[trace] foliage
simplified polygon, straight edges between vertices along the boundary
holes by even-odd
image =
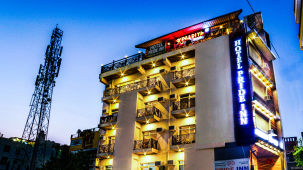
[[[297,166],[302,167],[303,167],[303,142],[301,138],[298,142],[298,146],[296,146],[294,147],[295,153],[294,151],[293,155],[295,159],[295,163],[296,161]]]

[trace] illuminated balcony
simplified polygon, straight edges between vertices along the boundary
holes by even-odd
[[[186,144],[190,144],[195,143],[195,133],[192,133],[188,134],[176,135],[172,136],[172,141],[171,150],[178,151],[178,152],[183,151],[184,151],[184,147]]]
[[[106,72],[120,68],[143,60],[144,56],[145,56],[144,53],[139,53],[134,55],[115,61],[115,60],[112,62],[108,64],[102,66],[101,69],[101,74]]]
[[[266,100],[261,97],[256,93],[254,93],[253,99],[252,103],[255,109],[257,110],[265,116],[271,119],[272,118],[276,118],[276,116],[275,107],[272,99],[268,100]]]
[[[190,69],[180,70],[182,71],[177,71],[173,73],[173,78],[172,82],[177,88],[182,87],[189,86],[195,84],[195,68],[188,68]]]
[[[183,118],[193,116],[195,115],[195,98],[184,98],[186,99],[182,99],[179,101],[173,101],[172,104],[172,110],[171,114],[176,118]]]
[[[116,124],[117,120],[117,114],[112,114],[114,115],[104,116],[100,117],[100,121],[99,128],[103,129],[104,130],[113,129],[115,124]]]
[[[266,87],[271,89],[275,87],[274,84],[274,83],[262,70],[258,65],[253,63],[250,67],[249,71],[250,71],[251,74],[255,77]]]
[[[110,100],[109,96],[114,96],[119,94],[128,92],[136,90],[142,94],[142,95],[146,95],[156,93],[161,91],[162,85],[162,84],[159,77],[153,77],[155,78],[150,78],[142,81],[136,82],[121,86],[119,86],[112,88],[105,89],[103,101],[108,100]]]
[[[134,143],[134,153],[140,155],[145,155],[154,154],[158,153],[160,148],[159,145],[158,141],[154,139],[150,139],[146,140],[135,140]]]
[[[157,108],[153,106],[154,107],[149,107],[142,109],[137,110],[137,117],[136,121],[140,123],[141,124],[151,123],[153,122],[160,121],[162,117],[162,112]]]
[[[104,145],[100,145],[99,148],[98,152],[97,157],[102,158],[108,158],[112,156],[114,151],[114,144],[102,144]]]

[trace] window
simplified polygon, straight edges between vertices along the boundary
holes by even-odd
[[[141,164],[141,170],[156,170],[156,167],[154,162],[152,163],[145,163]]]
[[[72,140],[71,142],[71,146],[74,146],[81,145],[82,141],[81,139],[75,139],[77,140]]]
[[[256,110],[255,113],[255,124],[256,128],[257,128],[265,132],[267,132],[269,129],[269,120],[268,118],[264,116]]]
[[[114,144],[115,142],[115,136],[109,136],[108,139],[108,144]]]
[[[3,149],[3,152],[10,152],[11,146],[7,145],[5,145]]]
[[[191,134],[195,134],[195,125],[190,125],[186,126],[180,126],[179,129],[179,133],[180,135]]]
[[[143,139],[144,141],[152,139],[156,139],[157,138],[157,134],[155,130],[151,131],[144,131],[143,134]]]
[[[184,161],[183,160],[178,162],[179,170],[184,170]]]
[[[105,166],[105,170],[112,170],[112,165],[107,165],[109,166]]]

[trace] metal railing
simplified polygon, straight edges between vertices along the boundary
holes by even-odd
[[[191,68],[187,69],[175,72],[173,76],[173,80],[174,80],[187,77],[191,77],[195,75],[195,68]]]
[[[100,145],[99,148],[99,153],[113,153],[114,151],[114,144],[102,144],[104,145]]]
[[[118,121],[117,120],[117,115],[115,114],[113,115],[105,116],[101,116],[100,119],[100,124],[110,123]]]
[[[270,100],[265,100],[260,96],[256,93],[254,92],[253,100],[255,100],[259,102],[261,104],[271,112],[275,115],[276,115],[274,103],[272,99]]]
[[[162,87],[161,81],[160,81],[158,77],[154,77],[154,78],[147,79],[142,81],[132,83],[122,86],[112,88],[108,89],[105,89],[104,93],[104,97],[105,97],[109,96],[123,93],[135,90],[146,87],[151,87],[157,85],[161,87]]]
[[[153,106],[151,107],[144,108],[142,109],[138,109],[137,112],[137,118],[150,116],[153,115],[154,115],[160,118],[162,117],[162,114],[160,110]]]
[[[160,150],[159,149],[159,144],[157,140],[153,139],[150,139],[146,140],[135,140],[134,143],[134,150],[143,149],[147,149],[152,148]]]
[[[139,53],[135,54],[131,56],[118,60],[114,61],[108,64],[101,66],[101,74],[106,72],[120,68],[143,60],[144,56],[145,56],[144,53]]]
[[[190,108],[195,107],[195,98],[184,98],[186,99],[182,99],[179,101],[173,101],[172,103],[172,107],[173,111],[178,110],[180,110]]]
[[[195,143],[195,133],[192,133],[188,134],[176,135],[172,136],[172,145],[176,145],[187,144]]]

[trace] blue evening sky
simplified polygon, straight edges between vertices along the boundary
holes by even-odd
[[[21,136],[29,110],[29,104],[34,88],[34,82],[38,72],[39,64],[43,62],[45,50],[49,42],[51,32],[57,23],[64,32],[63,41],[64,48],[62,56],[63,60],[60,72],[54,91],[49,130],[49,139],[62,143],[69,144],[70,135],[81,129],[97,127],[101,113],[101,98],[104,87],[99,81],[98,76],[101,64],[109,63],[114,59],[119,59],[126,55],[130,55],[139,51],[133,47],[137,44],[190,25],[240,9],[244,9],[241,17],[252,13],[245,0],[227,1],[223,0],[211,1],[178,0],[168,1],[159,0],[147,1],[119,1],[91,0],[81,1],[77,0],[71,1],[54,0],[30,1],[2,1],[0,7],[0,76],[1,80],[0,89],[0,132],[6,137]],[[264,25],[281,57],[275,61],[275,68],[281,113],[285,136],[298,136],[303,129],[303,68],[303,51],[299,51],[298,32],[298,25],[295,24],[292,0],[253,0],[252,4],[256,11],[261,11],[263,15]]]

